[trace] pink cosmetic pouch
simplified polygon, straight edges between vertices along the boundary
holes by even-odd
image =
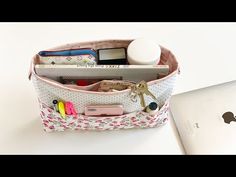
[[[33,57],[31,62],[29,74],[29,79],[32,80],[34,87],[37,93],[40,111],[40,115],[42,122],[43,128],[46,132],[70,130],[113,130],[133,128],[142,128],[157,127],[165,124],[168,120],[169,100],[171,96],[174,86],[177,74],[179,74],[179,68],[178,63],[174,55],[167,49],[161,46],[161,53],[160,64],[169,65],[169,74],[162,78],[147,82],[149,91],[154,94],[160,107],[159,111],[155,115],[151,115],[143,110],[138,96],[136,103],[131,98],[131,89],[129,88],[124,90],[113,92],[97,92],[92,90],[98,86],[100,82],[85,86],[81,86],[65,84],[61,84],[60,82],[44,77],[37,75],[35,71],[35,65],[40,63],[40,58],[38,54]],[[47,51],[65,50],[83,48],[92,48],[95,50],[105,48],[127,47],[133,40],[102,40],[96,41],[75,43],[59,46],[51,49],[47,49]],[[86,116],[84,113],[86,106],[91,105],[113,105],[111,104],[122,105],[124,109],[124,114],[116,116]],[[56,100],[54,99],[72,103],[78,114],[76,117],[72,115],[66,115],[65,119],[61,117],[59,113],[54,110],[52,100]],[[144,97],[145,101],[147,105],[154,100],[150,97]]]

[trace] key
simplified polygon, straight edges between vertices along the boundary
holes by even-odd
[[[142,92],[141,91],[138,95],[140,99],[140,103],[142,107],[146,107],[144,96]]]
[[[144,94],[151,96],[152,98],[156,100],[156,97],[148,90],[148,86],[146,82],[144,81],[142,81],[136,85],[131,87],[131,93],[133,93],[133,98],[135,97],[134,95],[138,95],[140,99],[140,103],[142,107],[146,107],[144,96]],[[132,97],[132,94],[131,95]],[[132,98],[131,99],[132,101]]]
[[[137,102],[137,97],[138,95],[140,99],[140,103],[142,107],[145,107],[145,102],[143,94],[140,92],[138,87],[136,86],[138,85],[134,85],[132,86],[131,87],[131,96],[130,94],[131,99],[133,102]]]
[[[148,90],[148,86],[146,82],[145,81],[141,81],[137,86],[139,90],[142,94],[145,94],[150,96],[154,99],[156,100],[156,97]]]

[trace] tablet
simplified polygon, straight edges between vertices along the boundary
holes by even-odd
[[[232,81],[230,82],[224,83],[183,93],[172,96],[170,102],[170,108],[182,141],[186,154],[236,154],[236,91],[236,81]]]

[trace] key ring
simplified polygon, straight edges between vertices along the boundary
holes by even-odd
[[[131,101],[135,102],[136,104],[137,100],[137,89],[135,85],[131,87],[131,91],[130,95]]]
[[[131,101],[132,101],[136,103],[137,101],[137,95],[130,95]]]

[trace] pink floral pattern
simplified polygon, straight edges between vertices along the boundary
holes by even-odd
[[[46,105],[40,102],[40,114],[42,121],[43,127],[46,132],[57,131],[63,131],[67,129],[74,130],[114,130],[121,129],[136,128],[140,128],[157,127],[166,123],[168,119],[168,112],[169,106],[168,102],[160,109],[154,117],[145,112],[140,111],[119,116],[99,117],[95,117],[87,116],[79,114],[76,118],[72,116],[67,116],[64,120],[57,111],[56,112],[52,109]]]

